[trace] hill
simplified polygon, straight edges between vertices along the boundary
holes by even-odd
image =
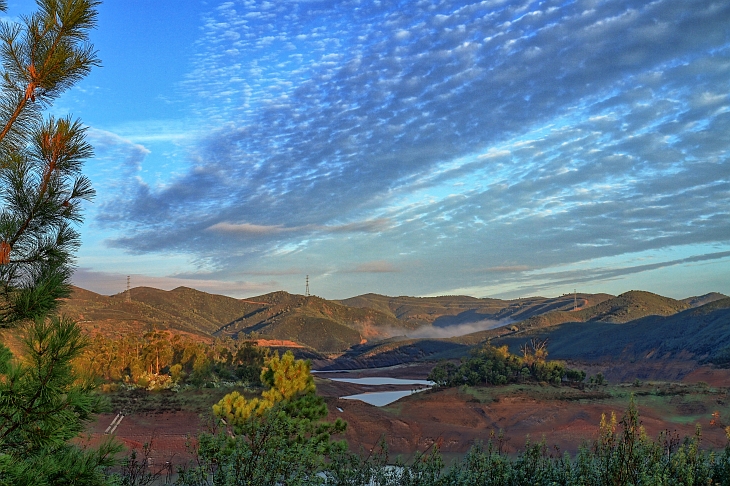
[[[696,307],[700,306],[719,300],[724,299],[729,297],[725,295],[720,293],[715,292],[711,292],[700,296],[696,296],[683,299],[682,298],[682,302],[687,303],[691,307]]]
[[[371,339],[383,339],[389,337],[393,328],[400,333],[410,325],[371,309],[352,308],[316,297],[307,297],[280,292],[276,292],[248,299],[236,299],[183,287],[168,291],[145,287],[131,288],[131,301],[127,301],[125,293],[106,296],[75,287],[71,297],[63,302],[61,312],[78,320],[89,332],[110,335],[128,333],[142,333],[152,329],[167,329],[196,336],[200,339],[209,340],[215,337],[249,337],[295,342],[321,352],[336,353]]]
[[[555,311],[533,316],[515,325],[520,330],[538,329],[557,325],[569,322],[590,322],[594,321],[614,323],[626,323],[650,315],[659,315],[664,316],[674,314],[690,307],[688,303],[665,297],[645,291],[630,291],[615,297],[603,300],[595,305],[573,312]]]
[[[387,314],[371,309],[350,307],[314,296],[295,295],[280,291],[256,297],[250,300],[259,302],[256,308],[214,331],[214,336],[226,336],[237,337],[241,335],[266,336],[275,339],[288,339],[299,342],[323,352],[339,352],[372,339],[380,340],[389,337],[393,330],[406,330],[409,325]]]
[[[126,302],[126,292],[110,296],[104,296],[84,289],[74,288],[71,297],[63,300],[60,312],[78,320],[87,329],[106,334],[114,334],[134,332],[140,333],[152,329],[170,329],[209,338],[214,331],[234,319],[250,311],[255,305],[237,299],[203,292],[183,287],[168,291],[145,287],[131,288],[131,302]]]
[[[553,311],[573,311],[575,304],[580,309],[593,306],[613,297],[608,294],[567,294],[554,298],[534,297],[511,300],[505,300],[486,298],[482,299],[466,296],[416,297],[399,296],[391,297],[371,293],[338,301],[346,306],[373,309],[405,322],[411,323],[414,327],[430,325],[437,327],[446,327],[481,321],[497,321],[512,322]]]
[[[247,299],[236,299],[183,287],[168,291],[144,287],[131,289],[131,302],[126,302],[126,293],[105,296],[76,287],[71,297],[63,302],[62,312],[76,319],[90,332],[107,334],[142,333],[152,329],[169,329],[208,341],[216,337],[242,337],[283,341],[282,346],[301,345],[300,352],[342,355],[338,362],[342,367],[381,366],[416,360],[459,357],[489,339],[516,346],[533,337],[549,337],[551,356],[567,359],[592,359],[614,353],[621,355],[631,339],[652,346],[632,345],[635,353],[663,349],[657,344],[669,329],[681,330],[684,320],[715,319],[704,315],[710,308],[720,312],[728,299],[717,293],[685,299],[680,301],[641,291],[632,291],[615,297],[605,294],[576,294],[551,298],[535,297],[509,301],[458,296],[423,298],[386,296],[367,294],[339,301],[275,292]],[[691,353],[696,359],[723,360],[723,347],[697,327],[695,334],[681,339],[707,339],[709,344],[696,346]],[[486,330],[447,339],[438,338],[463,331],[470,322]],[[666,318],[665,329],[656,327]],[[572,311],[576,299],[580,308]],[[726,353],[730,364],[730,347]],[[598,346],[609,341],[611,346]],[[625,344],[618,352],[619,343]]]
[[[343,355],[338,361],[338,367],[351,368],[358,364],[367,363],[371,365],[378,362],[382,366],[405,362],[415,359],[426,359],[430,360],[456,358],[465,355],[471,347],[482,345],[486,341],[509,344],[513,352],[519,352],[518,347],[533,337],[549,340],[550,356],[562,359],[585,359],[588,355],[566,351],[555,356],[556,348],[563,344],[571,349],[594,349],[604,338],[595,332],[603,325],[609,325],[620,334],[622,330],[643,319],[675,315],[690,308],[690,304],[644,291],[630,291],[615,297],[603,298],[607,294],[598,294],[598,304],[571,312],[556,310],[536,315],[509,325],[446,339],[415,339],[378,343],[368,347],[358,347]],[[525,308],[521,314],[506,306],[513,315],[530,315],[557,303],[545,303],[549,299],[535,298],[522,301]],[[583,340],[573,342],[573,335],[579,330],[583,331]],[[560,334],[562,341],[556,344],[554,334],[559,330],[566,330]],[[604,356],[614,355],[618,349],[605,350]],[[624,342],[622,337],[611,338],[613,343]],[[675,321],[680,323],[691,314],[683,315]],[[714,301],[714,305],[722,305],[722,301]],[[637,335],[635,339],[644,339]],[[357,356],[354,351],[361,351]]]
[[[527,340],[534,337],[549,340],[550,357],[557,359],[592,361],[609,359],[635,362],[639,360],[691,360],[701,363],[707,362],[722,366],[730,366],[730,297],[668,315],[650,315],[624,323],[600,321],[576,322],[565,323],[548,328],[536,329],[498,338],[492,342],[508,345],[514,351]]]

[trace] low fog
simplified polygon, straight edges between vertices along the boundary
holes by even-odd
[[[490,330],[510,324],[515,321],[506,319],[504,320],[482,320],[474,322],[453,325],[446,327],[441,327],[427,326],[411,331],[405,335],[409,338],[447,338],[461,336],[480,331]]]

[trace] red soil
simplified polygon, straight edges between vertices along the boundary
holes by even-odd
[[[205,421],[195,413],[189,412],[168,412],[157,414],[126,415],[112,435],[130,451],[135,448],[140,455],[144,444],[151,444],[151,451],[150,456],[154,464],[163,464],[168,461],[175,465],[186,464],[192,457],[190,452],[194,450],[195,440],[198,433],[206,430]],[[96,444],[105,438],[104,431],[114,418],[116,414],[102,414],[97,417],[97,421],[90,425],[87,431],[90,435],[90,444]],[[193,446],[192,450],[188,445]]]
[[[584,442],[590,443],[597,435],[601,414],[615,412],[620,421],[624,409],[601,403],[581,403],[577,401],[549,400],[536,400],[525,397],[507,397],[488,404],[470,402],[470,397],[460,394],[456,388],[412,395],[401,400],[394,406],[377,408],[358,401],[331,399],[327,400],[332,416],[342,418],[349,423],[346,437],[351,446],[361,447],[368,451],[385,435],[391,453],[408,454],[418,450],[422,452],[438,440],[443,452],[465,453],[476,441],[486,442],[501,430],[505,433],[508,453],[523,449],[528,435],[534,443],[545,437],[549,448],[573,452]],[[660,431],[667,429],[678,432],[681,437],[695,433],[695,424],[679,424],[669,422],[655,411],[639,405],[641,420],[649,437],[656,438]],[[703,429],[703,443],[705,447],[720,448],[726,444],[724,429],[710,426],[711,410],[701,422]],[[338,412],[336,407],[342,408],[343,412]]]
[[[322,379],[326,374],[317,375],[318,393],[325,397],[330,412],[329,419],[340,417],[349,423],[345,437],[353,450],[370,450],[385,436],[392,456],[422,451],[438,441],[444,454],[463,453],[477,441],[486,442],[503,429],[506,441],[506,450],[512,452],[522,449],[528,436],[535,442],[545,438],[551,450],[575,452],[581,443],[591,441],[596,437],[602,414],[616,413],[619,421],[629,400],[597,396],[588,400],[580,398],[580,392],[566,389],[575,396],[563,396],[561,390],[547,387],[545,396],[538,390],[496,392],[482,402],[458,389],[433,390],[410,395],[388,406],[379,408],[354,400],[342,400],[337,397],[374,390],[365,386],[334,382]],[[678,433],[680,437],[693,435],[697,422],[702,428],[702,445],[709,448],[722,448],[727,441],[723,427],[730,424],[730,400],[726,389],[721,393],[701,397],[644,395],[636,398],[642,423],[649,437],[656,438],[661,431],[667,430]],[[143,444],[153,440],[153,461],[158,465],[170,460],[174,464],[183,464],[192,458],[185,444],[206,428],[206,421],[196,413],[180,411],[155,414],[128,415],[113,434],[128,447],[140,450]],[[700,368],[686,376],[685,383],[707,382],[711,387],[724,387],[730,383],[730,370],[716,370]],[[417,378],[424,378],[423,370],[409,367],[394,368],[363,373],[355,376],[372,375]],[[102,439],[104,430],[115,417],[111,414],[104,414],[88,428],[94,443]],[[710,424],[714,410],[719,410],[726,423]],[[410,389],[402,386],[386,386],[378,390]],[[627,394],[635,389],[627,387]],[[338,374],[329,377],[344,377]]]

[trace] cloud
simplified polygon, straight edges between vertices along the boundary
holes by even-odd
[[[224,222],[219,222],[205,229],[208,231],[256,236],[274,234],[286,231],[291,231],[292,229],[283,228],[281,225],[271,226],[248,224],[249,223],[235,224]]]
[[[395,267],[392,263],[385,261],[379,260],[381,261],[374,261],[366,262],[359,264],[353,268],[349,270],[345,270],[342,272],[349,273],[390,273],[399,272],[400,270]]]
[[[192,62],[194,67],[182,84],[207,134],[188,154],[189,167],[163,186],[153,187],[131,177],[122,194],[103,203],[98,221],[117,231],[108,244],[132,252],[186,252],[216,272],[256,265],[271,268],[301,268],[301,258],[324,275],[333,273],[333,258],[385,263],[393,255],[408,268],[391,281],[423,293],[485,282],[477,267],[504,281],[530,270],[682,245],[727,244],[730,240],[729,196],[730,102],[726,96],[730,54],[727,32],[730,5],[704,0],[610,1],[587,5],[582,2],[505,3],[446,0],[433,5],[410,1],[396,9],[385,3],[360,4],[353,1],[272,3],[268,7],[229,1],[208,13]],[[144,155],[129,145],[130,165],[139,168]],[[501,263],[520,261],[518,268]]]
[[[478,271],[488,273],[505,273],[522,272],[526,271],[530,269],[530,267],[525,265],[505,265],[503,266],[499,266],[491,267],[481,270],[476,270]]]

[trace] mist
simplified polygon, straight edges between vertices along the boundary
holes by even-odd
[[[409,338],[448,338],[461,336],[481,331],[489,330],[508,325],[515,321],[507,319],[502,320],[485,320],[442,327],[427,326],[411,331],[405,335]]]

